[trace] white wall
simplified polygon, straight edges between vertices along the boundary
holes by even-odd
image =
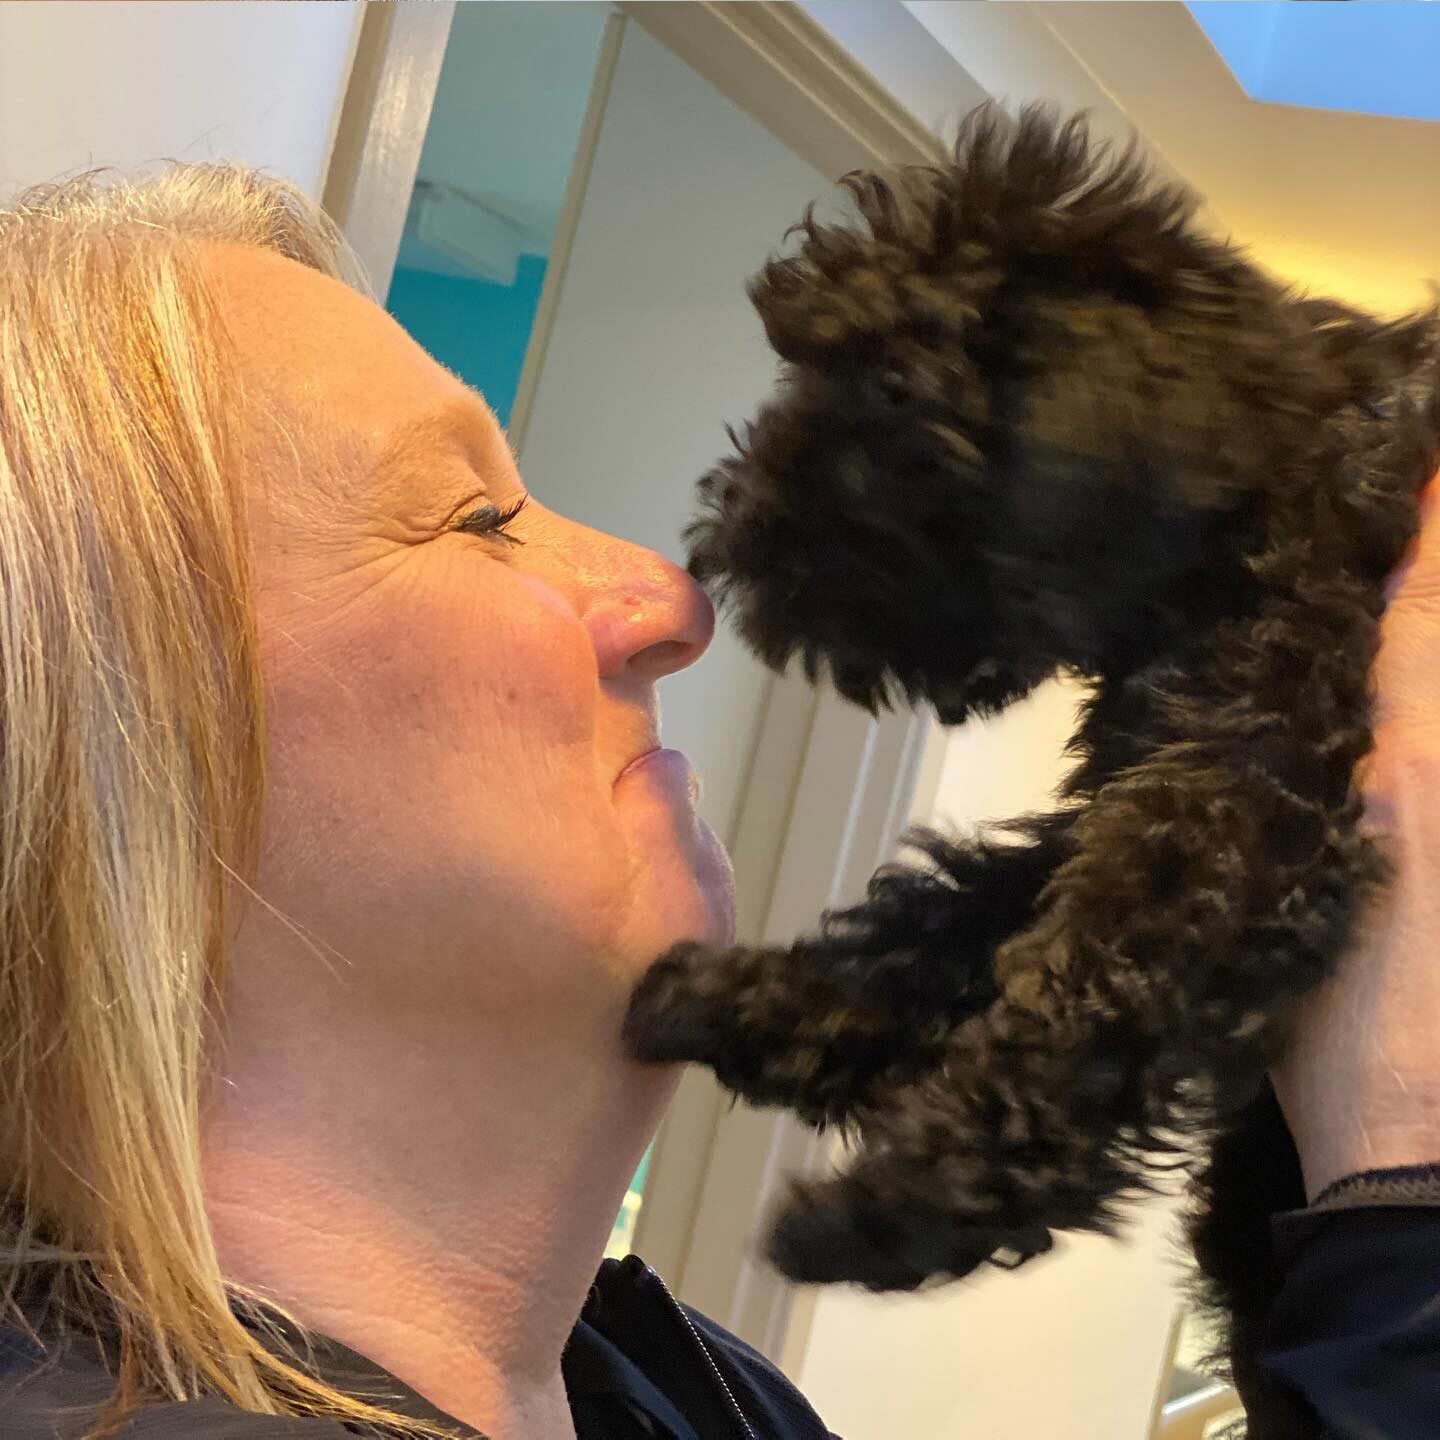
[[[350,4],[270,3],[93,3],[34,3],[6,0],[0,4],[0,198],[24,186],[95,166],[137,167],[162,159],[235,159],[289,176],[314,195],[320,194],[363,6]]]
[[[827,181],[634,23],[627,25],[571,258],[520,459],[527,482],[542,501],[579,520],[682,559],[681,530],[694,511],[694,481],[729,447],[722,422],[744,420],[773,386],[775,362],[744,292],[744,282]],[[722,835],[730,834],[768,677],[724,627],[700,665],[661,684],[665,741],[686,750],[705,779],[703,810]]]
[[[1166,1266],[1170,1245],[1167,1220],[1154,1210],[1146,1214],[1123,1245],[1087,1236],[1063,1240],[1058,1254],[1032,1261],[1019,1273],[993,1272],[920,1297],[875,1297],[849,1292],[826,1293],[816,1309],[809,1349],[796,1381],[830,1428],[847,1440],[1118,1440],[1146,1440],[1173,1310],[1172,1298],[1152,1277]]]
[[[850,1440],[1145,1440],[1176,1307],[1174,1217],[1165,1203],[1145,1207],[1123,1243],[1092,1236],[1063,1237],[1053,1255],[1032,1261],[1017,1273],[990,1272],[919,1297],[874,1297],[852,1290],[825,1290],[818,1296],[797,1381],[831,1429]],[[1056,682],[991,722],[971,724],[943,736],[939,786],[932,813],[915,819],[969,828],[979,821],[1046,806],[1063,771],[1061,748],[1071,732],[1077,691]]]
[[[1098,134],[1128,138],[1128,118],[1115,100],[1054,36],[1029,6],[956,5],[947,0],[905,0],[905,7],[971,74],[986,94],[1008,104],[1040,97],[1066,110],[1087,110]]]

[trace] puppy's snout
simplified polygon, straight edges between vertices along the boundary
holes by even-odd
[[[693,578],[713,592],[724,589],[733,581],[758,579],[766,563],[761,551],[767,527],[745,457],[725,460],[701,480],[698,487],[701,509],[685,534],[688,551],[688,569]]]
[[[691,546],[688,557],[686,567],[691,577],[704,587],[724,573],[724,568],[713,546],[702,541]]]

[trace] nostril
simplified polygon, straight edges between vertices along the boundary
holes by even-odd
[[[878,384],[881,395],[890,405],[900,406],[909,398],[909,390],[904,375],[896,369],[888,369],[879,377]]]
[[[632,662],[636,668],[649,675],[657,677],[673,673],[688,666],[696,656],[697,646],[683,641],[665,641],[652,644],[637,654]]]

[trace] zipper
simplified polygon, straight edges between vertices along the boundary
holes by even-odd
[[[746,1440],[758,1440],[729,1386],[700,1334],[683,1308],[675,1298],[662,1277],[646,1264],[643,1269],[658,1285],[691,1337],[694,1347],[704,1359],[712,1375],[729,1401],[734,1417],[738,1421]]]

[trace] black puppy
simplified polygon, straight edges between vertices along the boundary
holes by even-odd
[[[636,993],[626,1033],[641,1058],[705,1062],[739,1096],[849,1128],[858,1152],[843,1174],[797,1185],[773,1230],[771,1257],[791,1277],[899,1289],[1044,1252],[1055,1229],[1107,1230],[1158,1170],[1180,1163],[1198,1139],[1213,1147],[1195,1234],[1202,1261],[1232,1316],[1235,1375],[1251,1408],[1251,1437],[1313,1434],[1302,1405],[1262,1388],[1246,1356],[1269,1293],[1267,1213],[1303,1201],[1295,1156],[1265,1081],[1301,997],[1333,969],[1384,866],[1361,824],[1355,770],[1371,746],[1368,682],[1386,580],[1409,542],[1440,430],[1434,316],[1386,324],[1335,304],[1298,298],[1192,223],[1193,199],[1036,108],[1013,123],[989,108],[966,123],[952,165],[846,178],[861,218],[853,227],[802,222],[798,250],[765,266],[749,292],[786,367],[780,389],[701,486],[706,512],[692,529],[692,571],[731,604],[747,643],[777,668],[796,655],[859,704],[926,701],[949,723],[1006,706],[1058,671],[1084,676],[1093,689],[1071,746],[1078,763],[1056,810],[974,840],[916,836],[917,862],[881,871],[865,899],[789,949],[679,947],[655,965]]]

